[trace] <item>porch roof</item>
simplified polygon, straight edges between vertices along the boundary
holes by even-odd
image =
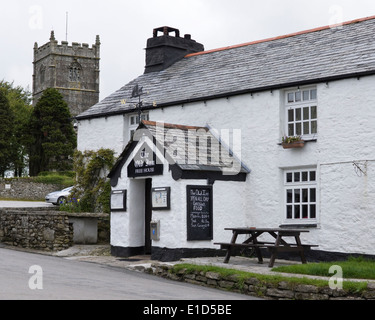
[[[121,173],[121,170],[137,145],[145,137],[149,138],[157,149],[161,152],[169,167],[175,180],[184,179],[196,179],[221,180],[246,181],[246,175],[251,172],[247,167],[222,140],[218,134],[210,127],[201,127],[161,123],[150,121],[142,121],[132,139],[122,153],[109,175],[110,178],[116,180],[116,185]],[[233,145],[240,148],[239,141],[234,140]]]

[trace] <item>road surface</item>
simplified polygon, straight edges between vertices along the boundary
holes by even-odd
[[[17,201],[13,200],[15,201],[0,201],[0,208],[28,208],[28,207],[32,208],[45,207],[49,207],[52,209],[56,208],[55,206],[49,203],[44,202],[30,201]]]
[[[244,295],[167,280],[151,275],[135,272],[120,268],[115,268],[93,263],[82,262],[56,257],[0,248],[0,300],[113,300],[243,300],[256,300],[256,298]]]

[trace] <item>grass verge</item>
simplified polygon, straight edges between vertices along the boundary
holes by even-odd
[[[212,272],[219,273],[223,278],[231,276],[236,276],[239,283],[244,283],[246,279],[255,278],[263,284],[267,284],[273,286],[277,286],[281,282],[287,282],[290,287],[294,287],[298,285],[312,285],[318,287],[328,287],[329,285],[328,280],[313,279],[305,277],[298,277],[274,275],[266,275],[248,272],[243,271],[234,269],[229,269],[220,267],[203,265],[183,264],[177,264],[172,268],[172,272],[177,273],[184,269],[185,273],[204,272]],[[367,282],[343,281],[343,289],[349,292],[354,293],[358,293],[362,292],[367,289]]]
[[[311,275],[328,277],[332,277],[333,273],[328,272],[332,266],[336,265],[341,267],[343,272],[342,277],[345,279],[375,279],[375,261],[373,260],[366,259],[362,257],[349,257],[347,261],[326,262],[316,263],[302,264],[286,266],[276,267],[272,269],[272,271],[299,274]]]

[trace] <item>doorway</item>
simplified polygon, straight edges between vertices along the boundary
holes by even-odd
[[[152,179],[146,179],[145,182],[145,254],[148,254],[147,255],[151,254],[152,243],[151,236],[150,224],[152,220]]]

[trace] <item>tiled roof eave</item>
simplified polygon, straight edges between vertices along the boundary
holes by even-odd
[[[311,79],[281,83],[260,87],[251,87],[244,89],[212,94],[213,95],[201,96],[179,100],[172,100],[158,103],[157,106],[149,105],[145,104],[142,109],[146,111],[148,110],[185,104],[211,100],[246,94],[262,92],[262,91],[275,90],[298,86],[308,85],[352,78],[357,78],[366,76],[375,75],[375,68],[369,70],[322,77],[312,77]],[[120,115],[135,112],[134,108],[123,108],[125,109],[105,112],[92,113],[87,115],[83,114],[76,117],[77,120],[83,120],[97,118]]]

